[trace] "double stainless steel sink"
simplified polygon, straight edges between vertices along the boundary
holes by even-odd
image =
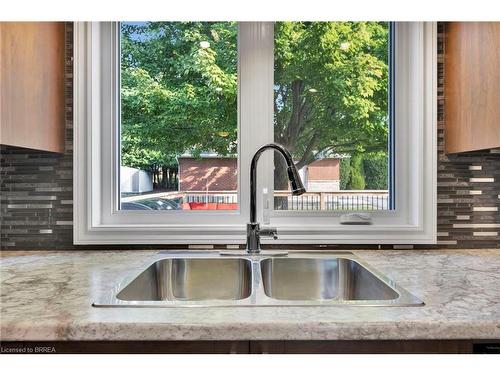
[[[215,252],[191,253],[159,253],[145,268],[129,277],[110,291],[101,296],[93,305],[97,307],[160,307],[232,306],[306,306],[313,305],[412,306],[423,305],[423,302],[349,252],[312,253],[308,252],[290,252],[285,256],[266,255],[265,251],[258,255],[221,255]]]

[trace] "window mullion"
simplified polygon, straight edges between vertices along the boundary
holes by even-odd
[[[239,54],[239,98],[240,134],[240,176],[242,204],[241,211],[244,217],[248,219],[249,215],[249,187],[250,183],[249,179],[250,163],[254,152],[261,146],[273,141],[273,92],[274,70],[274,35],[272,22],[240,22],[239,27],[239,38],[238,42]],[[262,189],[269,186],[269,181],[272,181],[272,152],[263,154],[259,162],[258,181],[258,195],[257,200],[258,220],[262,220]]]

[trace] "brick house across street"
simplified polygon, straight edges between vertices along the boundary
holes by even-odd
[[[223,157],[209,154],[203,155],[199,158],[195,158],[191,156],[182,156],[178,158],[179,187],[179,191],[187,192],[194,191],[237,191],[237,157]]]

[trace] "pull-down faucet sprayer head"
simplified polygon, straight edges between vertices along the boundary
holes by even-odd
[[[287,169],[289,182],[290,182],[292,195],[297,196],[299,196],[305,193],[306,191],[296,168],[294,164],[293,164],[287,167]]]

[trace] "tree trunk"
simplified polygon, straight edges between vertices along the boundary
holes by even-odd
[[[164,166],[162,166],[162,188],[167,189],[168,187],[168,167]]]
[[[174,190],[175,188],[174,174],[174,170],[171,168],[169,168],[168,171],[168,190]]]
[[[171,174],[170,186],[172,190],[177,190],[178,188],[178,168],[172,169],[171,170],[170,176]]]
[[[281,123],[276,124],[275,131],[275,141],[284,146],[299,161],[297,166],[299,169],[314,161],[317,143],[321,138],[320,130],[315,131],[305,139],[300,140],[304,135],[313,115],[311,104],[304,95],[305,83],[302,79],[296,79],[291,84],[291,108],[287,122],[281,117]],[[288,190],[288,181],[286,168],[286,164],[282,158],[275,153],[274,166],[275,164],[274,180],[275,190]],[[287,197],[275,197],[275,208],[284,210],[288,209],[288,201]],[[305,140],[306,147],[302,155],[297,155],[296,148],[299,141],[304,142]],[[276,96],[274,101],[278,100]]]

